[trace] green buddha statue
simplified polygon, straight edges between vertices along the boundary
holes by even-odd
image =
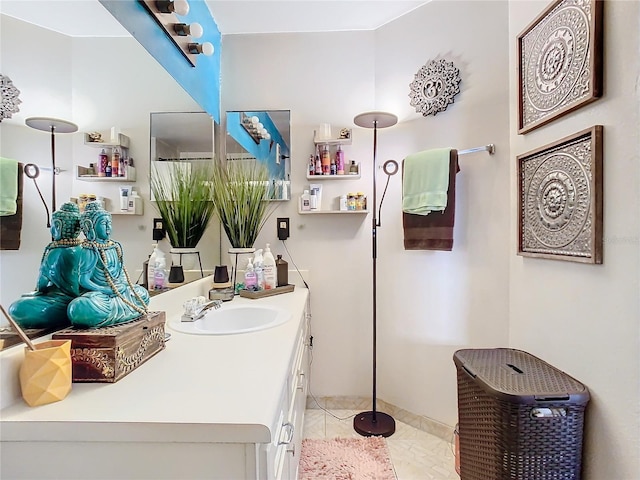
[[[81,241],[78,237],[80,230],[80,216],[78,206],[69,202],[64,204],[52,214],[51,231],[52,241],[46,246],[42,257],[35,291],[27,293],[10,305],[9,312],[19,325],[23,328],[43,328],[68,326],[67,307],[70,302],[82,292],[79,283],[78,271],[81,251],[80,245]]]
[[[80,260],[78,272],[80,288],[85,292],[70,302],[67,309],[67,313],[72,325],[79,328],[94,328],[120,324],[134,319],[146,313],[149,300],[149,293],[144,287],[132,284],[124,265],[122,247],[119,242],[110,239],[112,226],[110,213],[104,210],[98,202],[89,202],[80,218],[80,226],[86,238],[81,244]]]

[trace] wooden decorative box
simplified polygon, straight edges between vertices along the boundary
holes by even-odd
[[[72,377],[73,382],[93,382],[114,383],[135,369],[157,353],[165,348],[165,312],[151,312],[130,322],[108,327],[92,329],[82,329],[70,328],[59,331],[52,335],[52,339],[66,339],[71,340]]]

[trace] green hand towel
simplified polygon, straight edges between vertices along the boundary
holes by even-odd
[[[433,211],[444,211],[447,205],[447,193],[449,180],[450,148],[441,148],[421,152],[407,156],[404,161],[403,192],[403,200],[402,207],[404,212],[419,215],[427,215]]]
[[[0,216],[8,216],[16,214],[17,210],[18,180],[18,161],[0,157]]]

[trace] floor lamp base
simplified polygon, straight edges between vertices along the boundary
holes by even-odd
[[[367,411],[357,414],[354,418],[354,430],[359,434],[365,436],[377,436],[390,437],[395,431],[395,420],[388,414],[376,411]]]

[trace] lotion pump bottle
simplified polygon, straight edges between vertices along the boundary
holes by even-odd
[[[266,247],[264,254],[263,268],[264,280],[264,289],[266,290],[275,289],[277,285],[277,278],[276,263],[272,253],[270,249],[270,244],[267,242]]]

